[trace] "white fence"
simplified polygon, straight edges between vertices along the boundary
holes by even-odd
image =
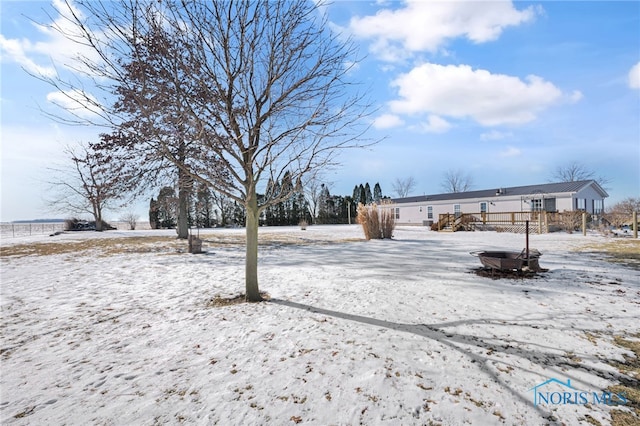
[[[0,224],[0,237],[5,238],[20,237],[25,236],[51,234],[64,230],[64,223],[62,222],[46,223],[37,222],[33,223],[4,223]]]

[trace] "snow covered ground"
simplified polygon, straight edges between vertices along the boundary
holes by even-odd
[[[531,246],[543,252],[540,265],[550,270],[533,279],[489,279],[470,272],[481,264],[469,251],[488,249],[522,250],[524,235],[488,232],[436,233],[420,227],[397,228],[394,240],[364,241],[361,227],[344,225],[297,228],[262,228],[259,267],[260,287],[272,297],[267,303],[211,307],[208,302],[216,296],[227,297],[244,292],[243,229],[203,231],[205,255],[184,254],[185,243],[175,241],[175,231],[119,231],[14,238],[2,240],[1,275],[1,336],[0,423],[5,424],[215,424],[418,425],[586,423],[587,416],[607,425],[611,406],[596,404],[534,404],[534,387],[550,379],[571,383],[572,390],[555,383],[546,384],[548,392],[603,392],[620,374],[606,362],[612,359],[623,360],[624,350],[612,344],[612,336],[639,332],[640,272],[575,250],[605,240],[602,236],[557,233],[531,236]]]

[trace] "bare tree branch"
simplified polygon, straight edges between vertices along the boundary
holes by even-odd
[[[416,183],[415,179],[411,176],[405,178],[396,178],[392,184],[392,189],[395,194],[400,198],[405,198],[415,189]]]
[[[363,146],[361,119],[369,114],[369,106],[348,78],[349,65],[358,62],[353,44],[328,30],[326,17],[318,13],[318,4],[304,0],[263,0],[251,2],[207,2],[192,0],[120,0],[116,1],[78,0],[66,16],[75,27],[73,35],[83,47],[93,49],[95,55],[78,57],[79,68],[89,70],[84,74],[104,96],[94,96],[71,82],[53,78],[52,85],[68,91],[77,88],[85,108],[101,110],[98,116],[111,126],[106,150],[123,148],[144,169],[146,160],[172,163],[186,182],[198,182],[243,205],[246,210],[247,232],[246,283],[248,300],[260,300],[257,282],[257,237],[259,216],[264,209],[289,197],[310,173],[334,164],[341,149]],[[278,192],[266,192],[268,181],[281,181],[286,175],[291,184]]]
[[[596,176],[595,172],[587,167],[583,164],[577,162],[573,162],[566,165],[558,166],[553,173],[550,180],[556,182],[571,182],[587,180],[595,180],[602,188],[606,190],[610,180],[609,178],[602,176]]]
[[[473,180],[471,176],[465,173],[461,170],[448,170],[444,175],[443,180],[441,184],[441,188],[448,193],[456,193],[469,191],[473,186]]]

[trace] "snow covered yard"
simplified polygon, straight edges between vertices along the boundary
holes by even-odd
[[[212,307],[212,297],[231,297],[244,291],[243,230],[211,230],[204,233],[206,255],[178,253],[187,242],[176,242],[174,231],[120,231],[17,238],[2,240],[0,421],[4,424],[312,424],[322,425],[383,424],[576,424],[596,421],[608,425],[610,405],[593,403],[534,403],[534,388],[550,379],[571,383],[571,392],[601,393],[617,382],[621,374],[607,363],[613,359],[623,361],[624,350],[613,344],[613,336],[629,336],[640,331],[640,272],[575,250],[604,241],[605,237],[560,234],[531,235],[531,247],[542,251],[541,266],[550,270],[533,279],[491,279],[478,276],[471,271],[481,265],[469,251],[492,249],[520,250],[524,245],[524,235],[487,232],[436,233],[423,228],[397,228],[394,240],[364,241],[361,229],[356,226],[314,226],[302,231],[297,228],[263,228],[259,268],[260,286],[271,298],[269,302]],[[557,382],[548,384],[549,392],[566,392]]]

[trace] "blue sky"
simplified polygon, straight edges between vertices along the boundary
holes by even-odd
[[[350,74],[367,89],[375,108],[368,137],[382,141],[366,150],[343,152],[342,166],[326,174],[332,194],[350,195],[355,184],[380,182],[384,195],[391,195],[393,180],[412,176],[417,183],[413,195],[440,193],[443,176],[448,170],[462,170],[474,180],[473,190],[549,182],[556,167],[576,162],[609,179],[607,205],[640,193],[640,1],[491,2],[363,1],[336,1],[325,9],[333,29],[353,38],[364,58]],[[0,10],[1,122],[2,200],[0,221],[61,216],[48,210],[44,201],[52,168],[63,161],[62,147],[94,138],[98,129],[65,126],[52,121],[39,110],[51,110],[56,90],[28,75],[24,70],[51,72],[52,61],[62,70],[71,45],[59,37],[42,30],[29,19],[46,23],[50,2],[2,1]],[[145,218],[148,200],[141,200],[136,210]],[[119,212],[112,212],[110,218],[117,219]]]

